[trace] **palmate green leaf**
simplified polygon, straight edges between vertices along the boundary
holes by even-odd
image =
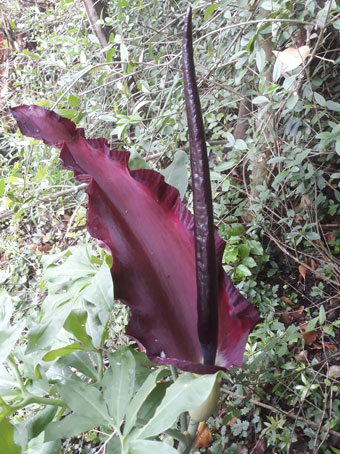
[[[0,452],[6,454],[21,454],[22,451],[20,446],[17,445],[14,440],[14,426],[9,422],[7,418],[0,419]]]
[[[165,169],[161,172],[164,176],[167,183],[177,188],[180,194],[182,200],[187,189],[188,183],[188,170],[186,165],[188,161],[187,153],[179,149],[174,156],[173,162]]]
[[[86,417],[85,415],[77,414],[72,413],[61,420],[52,422],[46,427],[45,432],[45,442],[62,439],[63,438],[70,438],[75,436],[80,433],[88,431],[98,426],[104,422],[101,418],[97,419],[97,415],[91,414],[91,410],[86,412]]]
[[[96,424],[103,423],[111,423],[112,421],[108,412],[106,404],[99,390],[93,386],[81,382],[75,383],[70,380],[65,380],[65,382],[56,384],[57,389],[61,397],[67,404],[70,409],[78,415],[85,415],[89,416],[95,420]]]
[[[153,417],[146,423],[144,427],[135,432],[134,438],[145,439],[159,434],[163,432],[174,424],[178,416],[184,412],[197,407],[203,403],[208,397],[214,385],[219,373],[212,375],[204,375],[197,378],[193,375],[189,373],[183,373],[167,390],[164,398],[158,407]]]
[[[143,440],[133,440],[130,445],[130,453],[133,454],[178,454],[178,451],[169,445],[165,443],[157,441]]]
[[[4,289],[0,289],[0,363],[5,361],[20,336],[25,324],[24,320],[19,322],[14,325],[11,325],[11,319],[13,311],[13,306],[11,298],[8,294]]]
[[[115,427],[119,429],[134,391],[135,381],[135,368],[136,366],[134,357],[127,347],[122,347],[114,353],[109,355],[109,360],[111,368],[106,371],[104,378],[102,382],[104,397],[109,409]]]
[[[163,376],[165,369],[159,368],[148,376],[143,384],[131,401],[128,406],[126,410],[126,420],[124,428],[124,435],[127,435],[129,432],[135,425],[137,418],[138,413],[141,408],[150,394],[155,388],[160,376]]]

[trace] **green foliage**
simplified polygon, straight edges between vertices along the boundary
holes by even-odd
[[[160,450],[161,442],[146,440],[157,437],[174,426],[179,415],[202,404],[214,386],[217,376],[211,375],[196,377],[188,373],[183,374],[173,384],[169,380],[169,371],[163,367],[154,368],[143,356],[136,354],[127,347],[122,347],[112,354],[104,349],[105,334],[113,302],[113,297],[110,273],[105,254],[95,255],[89,246],[73,246],[66,251],[45,257],[43,278],[48,292],[40,311],[27,333],[28,345],[23,356],[21,342],[14,348],[22,330],[24,321],[14,328],[10,328],[9,335],[0,342],[2,362],[10,367],[14,380],[10,380],[11,373],[4,371],[0,416],[2,440],[1,447],[12,453],[29,453],[38,444],[42,450],[60,446],[60,440],[102,426],[118,434],[115,447],[117,453],[142,452],[150,446]],[[44,405],[44,409],[39,409],[29,417],[11,424],[7,417],[31,404]],[[3,291],[3,320],[6,327],[12,314],[12,299]],[[21,432],[20,446],[16,441],[15,431]],[[89,303],[93,302],[93,294],[98,299],[95,308]],[[178,452],[169,446],[168,452]],[[108,363],[104,371],[104,362],[107,357]],[[24,382],[23,375],[30,379]]]

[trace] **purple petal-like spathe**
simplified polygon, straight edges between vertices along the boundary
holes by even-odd
[[[144,347],[149,358],[156,363],[175,365],[181,369],[199,373],[211,373],[231,365],[241,366],[245,346],[249,332],[259,320],[258,313],[233,285],[220,264],[225,242],[216,235],[218,282],[218,346],[215,366],[202,365],[202,355],[197,330],[196,282],[193,216],[180,201],[178,191],[164,182],[163,176],[152,170],[128,170],[129,152],[109,150],[106,139],[85,139],[82,129],[76,129],[74,123],[40,106],[23,106],[13,107],[12,112],[23,134],[42,140],[47,144],[55,146],[61,150],[61,158],[65,167],[74,171],[77,178],[90,183],[88,189],[87,227],[90,234],[105,244],[113,256],[112,276],[114,280],[115,296],[130,308],[131,312],[127,333]]]

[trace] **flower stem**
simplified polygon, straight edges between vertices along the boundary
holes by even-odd
[[[183,412],[180,416],[180,425],[181,431],[183,434],[188,430],[187,419],[187,415],[184,413]],[[178,376],[178,371],[174,366],[170,365],[169,366],[170,370],[173,382],[174,382],[177,380]]]
[[[187,447],[185,451],[184,450],[184,454],[190,454],[191,451],[194,446],[196,439],[196,434],[199,423],[191,419],[189,423],[188,430],[188,438]]]

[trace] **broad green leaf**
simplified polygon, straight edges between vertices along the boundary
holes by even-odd
[[[125,61],[127,62],[129,58],[129,54],[127,46],[122,42],[120,45],[120,55],[121,61]]]
[[[69,248],[67,252],[69,254],[64,263],[56,265],[52,264],[45,269],[44,278],[51,284],[55,283],[59,286],[55,288],[51,285],[47,286],[55,292],[57,289],[61,289],[64,287],[64,283],[75,281],[75,279],[95,274],[96,268],[91,264],[90,259],[92,255],[92,251],[91,247],[84,245],[77,245]],[[59,255],[57,253],[57,261]]]
[[[236,166],[237,164],[237,162],[235,161],[227,161],[229,162],[224,162],[216,166],[215,169],[216,172],[220,172],[228,170]],[[238,140],[240,140],[239,138]],[[235,141],[234,142],[235,144]],[[247,146],[246,147],[247,149]]]
[[[14,426],[9,422],[7,418],[0,419],[0,452],[4,454],[21,454],[22,450],[14,441]]]
[[[70,438],[75,436],[83,432],[86,432],[90,430],[103,423],[103,421],[101,418],[97,419],[97,415],[91,413],[91,408],[87,412],[85,408],[84,415],[78,414],[71,414],[67,416],[61,420],[52,422],[46,427],[45,432],[45,442],[46,442],[63,438]]]
[[[263,48],[260,48],[256,53],[256,65],[259,72],[260,73],[262,72],[265,66],[266,60],[265,52]]]
[[[188,157],[186,152],[179,150],[175,153],[173,162],[165,169],[161,172],[164,176],[167,183],[177,188],[180,194],[181,199],[183,198],[187,188],[188,184],[188,172],[187,167]]]
[[[23,329],[25,324],[24,319],[14,325],[11,325],[11,319],[13,312],[13,306],[11,298],[8,294],[4,289],[0,289],[0,363],[4,362],[13,348],[19,337]]]
[[[57,410],[57,406],[47,406],[45,409],[41,410],[31,417],[25,422],[26,430],[27,430],[28,440],[37,437],[53,419],[56,414]]]
[[[289,167],[295,166],[299,165],[304,161],[311,151],[312,150],[308,148],[298,153],[295,159],[289,163]]]
[[[226,263],[231,263],[235,262],[238,257],[238,248],[236,247],[234,248],[229,248],[226,250],[225,251],[223,257],[223,261]]]
[[[322,325],[323,325],[326,320],[326,313],[323,305],[321,305],[319,311],[319,324]]]
[[[316,232],[306,232],[305,234],[306,238],[312,241],[315,241],[320,239],[320,235]]]
[[[326,103],[326,107],[331,110],[333,111],[340,112],[340,103],[339,103],[332,101],[327,101]]]
[[[85,326],[86,326],[87,319],[88,315],[86,311],[81,309],[73,309],[70,313],[64,324],[64,328],[75,336],[80,342],[89,347],[93,346],[92,345],[92,341],[91,337],[87,334]]]
[[[126,412],[126,419],[124,429],[124,435],[127,435],[130,430],[134,427],[136,422],[138,413],[147,398],[156,386],[158,378],[163,371],[162,369],[158,369],[148,376],[143,384],[131,401],[128,406]]]
[[[305,332],[309,332],[313,330],[314,330],[315,327],[318,322],[318,317],[316,317],[314,318],[307,323],[309,324],[307,324]]]
[[[78,111],[74,109],[62,108],[56,108],[55,111],[57,113],[61,116],[70,119],[74,119],[79,113]]]
[[[233,224],[231,228],[229,229],[228,230],[229,237],[234,236],[238,236],[242,234],[245,230],[243,225],[241,224]]]
[[[263,96],[259,96],[255,97],[252,101],[252,103],[256,105],[259,104],[268,103],[269,101],[269,99],[267,97]]]
[[[209,395],[216,381],[217,375],[205,375],[198,378],[189,373],[184,373],[168,388],[165,396],[161,403],[158,407],[154,415],[146,425],[137,432],[138,438],[148,438],[163,432],[172,426],[180,414],[184,412],[197,407],[203,403]]]
[[[144,425],[154,416],[156,410],[160,403],[163,399],[167,390],[171,384],[171,382],[162,382],[157,384],[157,385],[148,396],[141,408],[138,414],[137,423],[138,427]]]
[[[263,248],[260,242],[255,240],[248,240],[248,244],[250,247],[250,252],[255,255],[263,255],[264,253]]]
[[[240,139],[237,139],[234,144],[234,148],[238,150],[247,150],[248,148],[247,144],[244,140]]]
[[[98,269],[97,264],[103,262],[93,255],[91,247],[81,246],[71,247],[65,254],[57,254],[44,262],[46,267],[43,277],[46,281],[49,292],[42,305],[43,314],[41,320],[31,328],[28,337],[28,343],[27,352],[43,349],[53,344],[59,332],[70,315],[72,310],[81,310],[78,321],[72,315],[64,327],[68,329],[86,345],[102,346],[104,331],[113,306],[113,285],[109,267],[105,260]],[[65,257],[62,265],[56,265],[55,261]],[[87,311],[86,328],[82,326]]]
[[[110,414],[113,419],[115,427],[119,429],[134,391],[135,379],[135,360],[130,350],[126,347],[122,347],[113,354],[109,354],[109,360],[111,369],[107,370],[102,383],[105,401],[109,409]]]
[[[298,95],[293,93],[293,94],[290,95],[286,103],[286,105],[287,109],[292,110],[293,110],[297,103],[299,99],[299,97]]]
[[[129,169],[133,170],[149,168],[148,164],[147,163],[138,152],[134,150],[130,153],[129,162]]]
[[[50,311],[44,318],[43,316],[42,322],[35,324],[30,330],[28,334],[28,343],[26,353],[29,353],[40,350],[53,343],[58,333],[62,327],[68,315],[72,308],[73,302],[71,301],[65,301],[64,304],[60,305],[55,309],[54,314]]]
[[[74,107],[77,107],[78,106],[80,101],[78,96],[76,95],[70,94],[68,100],[69,104]]]
[[[83,374],[96,382],[98,381],[98,373],[94,366],[96,358],[94,357],[98,354],[79,350],[67,356],[61,357],[58,361],[58,365],[65,365],[76,369]]]
[[[104,340],[103,336],[105,332],[106,325],[108,321],[114,304],[113,291],[113,284],[109,266],[104,262],[91,280],[91,284],[83,292],[84,306],[88,313],[86,328],[87,333],[91,336],[93,344],[95,348],[101,348]]]
[[[60,383],[56,385],[61,397],[74,412],[78,415],[90,415],[96,422],[107,423],[107,422],[111,423],[111,419],[108,413],[106,405],[100,391],[92,385],[87,385],[84,383],[74,383],[67,379],[66,382]]]
[[[242,264],[246,266],[248,268],[252,268],[256,266],[256,263],[253,257],[246,257],[242,260]]]
[[[282,156],[280,156],[272,158],[267,161],[268,164],[274,164],[279,162],[283,162],[287,160],[287,158]]]
[[[282,73],[282,63],[279,55],[278,55],[275,61],[273,69],[272,76],[273,82],[275,82],[281,77]]]
[[[178,451],[169,445],[163,442],[146,440],[135,440],[130,443],[130,453],[133,454],[178,454]]]
[[[339,156],[340,154],[340,140],[338,140],[340,139],[336,140],[335,149],[336,152]]]
[[[154,363],[153,363],[146,357],[145,353],[139,352],[131,348],[131,353],[132,353],[136,363],[135,378],[135,388],[140,389],[146,379],[152,372],[151,368],[154,367]],[[170,371],[166,368],[163,372],[166,376],[170,375]]]
[[[59,357],[61,357],[69,355],[74,352],[78,350],[83,350],[84,348],[78,343],[74,343],[51,351],[44,355],[42,359],[45,361],[52,361]]]
[[[116,53],[116,49],[112,48],[111,48],[107,51],[106,58],[106,62],[111,62]]]
[[[105,450],[105,454],[121,454],[122,451],[121,446],[121,442],[119,437],[117,436],[113,436],[110,440],[106,446]]]
[[[41,450],[39,454],[60,454],[61,452],[61,441],[60,439],[58,440],[49,441],[44,443],[43,444]],[[36,451],[35,453],[31,453],[33,454],[37,454]]]
[[[9,396],[8,397],[12,398],[17,396],[19,399],[20,395],[20,391],[16,390],[17,383],[15,377],[14,379],[13,375],[8,373],[7,367],[5,368],[3,364],[0,363],[0,396],[5,397]],[[1,416],[1,410],[0,412],[0,418]]]
[[[240,277],[246,277],[251,276],[252,273],[251,272],[248,267],[243,264],[241,264],[236,267],[236,274]]]
[[[208,21],[211,16],[215,10],[219,7],[219,6],[218,2],[217,4],[212,4],[207,7],[204,14],[204,21]]]
[[[317,104],[319,104],[319,105],[324,107],[326,105],[326,101],[324,97],[318,93],[316,92],[313,93],[314,97],[314,98]]]
[[[249,246],[245,244],[242,244],[238,246],[238,255],[239,255],[241,259],[243,259],[247,257],[249,257],[250,252],[250,248]]]
[[[3,179],[1,179],[0,182],[0,197],[2,197],[4,193],[5,184],[5,180]]]

